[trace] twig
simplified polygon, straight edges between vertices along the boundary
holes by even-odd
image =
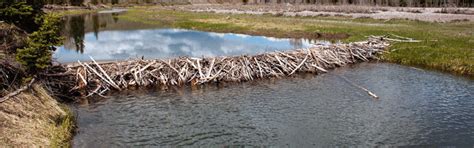
[[[353,82],[349,80],[345,77],[344,76],[336,75],[337,76],[344,80],[350,84],[363,90],[364,91],[370,96],[376,99],[380,98],[376,95],[376,94],[361,86],[356,84]]]

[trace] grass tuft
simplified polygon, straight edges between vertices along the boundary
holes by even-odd
[[[71,142],[73,135],[75,127],[75,119],[73,114],[71,110],[65,105],[60,105],[61,109],[66,113],[64,116],[59,117],[57,121],[56,120],[56,125],[54,125],[50,128],[52,135],[51,140],[50,147],[57,148],[62,147],[60,148],[67,147],[72,147]]]

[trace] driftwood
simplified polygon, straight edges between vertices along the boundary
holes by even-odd
[[[18,89],[8,94],[1,98],[0,99],[0,103],[1,103],[17,95],[31,87],[31,85],[35,82],[35,78],[34,78],[26,85],[25,85]]]
[[[124,61],[102,63],[98,63],[94,60],[88,63],[81,62],[67,67],[67,71],[73,72],[75,76],[70,78],[74,78],[75,86],[71,91],[77,91],[86,92],[84,96],[98,95],[102,96],[106,92],[110,90],[122,90],[132,86],[172,86],[195,85],[217,82],[239,82],[271,77],[275,77],[288,76],[300,72],[317,73],[324,73],[331,69],[346,65],[370,60],[376,58],[376,55],[382,52],[390,44],[382,37],[371,37],[367,41],[344,44],[323,45],[319,45],[306,49],[300,49],[281,52],[273,52],[254,55],[247,55],[228,57],[212,57],[202,58],[182,57],[164,60],[160,59],[147,60],[139,59]]]

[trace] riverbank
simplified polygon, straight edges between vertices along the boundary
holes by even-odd
[[[0,36],[4,39],[0,49],[0,85],[0,147],[70,147],[70,138],[71,140],[74,124],[74,117],[68,106],[60,103],[56,100],[41,82],[30,79],[34,76],[27,76],[24,70],[15,59],[18,48],[26,47],[28,34],[23,30],[15,26],[6,23],[0,22]]]
[[[71,140],[74,124],[74,118],[72,113],[66,105],[58,103],[55,99],[50,96],[48,92],[44,89],[42,85],[34,84],[30,89],[19,94],[9,99],[4,102],[0,103],[0,136],[0,142],[2,146],[23,147],[33,147],[37,146],[54,147],[70,147],[70,138]]]
[[[472,47],[474,47],[474,22],[470,21],[465,21],[441,23],[417,21],[400,19],[380,20],[368,18],[356,18],[340,16],[331,16],[297,17],[273,15],[224,14],[204,12],[176,11],[179,9],[172,6],[168,7],[154,6],[152,7],[136,7],[130,8],[126,14],[118,16],[119,18],[164,27],[171,27],[218,32],[227,32],[278,37],[306,38],[315,39],[338,40],[345,42],[360,41],[371,35],[387,35],[392,34],[416,39],[422,41],[417,43],[396,43],[392,45],[387,53],[382,56],[382,60],[400,64],[432,69],[468,76],[474,76],[474,51]],[[343,37],[339,37],[342,33]]]

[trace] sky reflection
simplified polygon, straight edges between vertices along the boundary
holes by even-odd
[[[143,57],[147,59],[162,58],[169,58],[182,56],[199,57],[206,57],[230,55],[255,54],[271,51],[280,50],[286,50],[299,48],[303,48],[311,46],[311,41],[303,39],[282,39],[260,36],[254,36],[239,34],[203,32],[191,30],[177,29],[146,29],[144,30],[104,31],[97,34],[91,33],[84,34],[84,48],[82,53],[75,49],[68,48],[67,46],[60,46],[55,52],[53,57],[60,62],[90,61],[89,56],[97,60],[105,61],[112,60],[121,60],[130,58]]]

